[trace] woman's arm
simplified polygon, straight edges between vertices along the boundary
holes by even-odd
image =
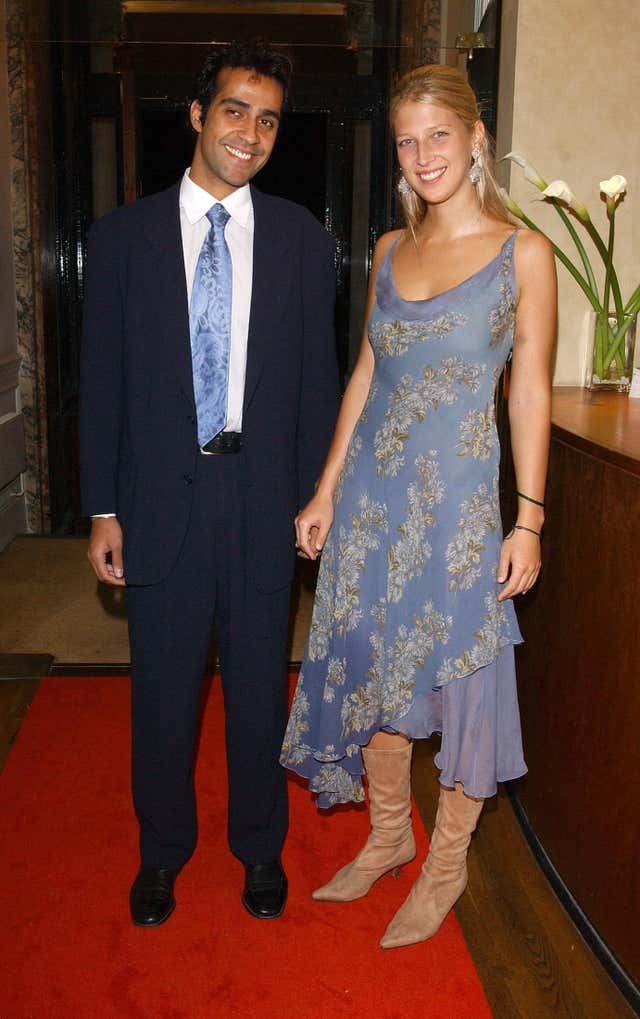
[[[380,264],[394,239],[398,236],[399,232],[395,231],[381,236],[375,247],[370,275],[365,315],[365,322],[360,350],[353,372],[344,394],[331,445],[313,497],[295,519],[297,552],[303,558],[316,559],[323,547],[333,521],[333,498],[338,479],[343,466],[352,434],[368,396],[374,367],[374,357],[367,333],[367,324],[375,302],[375,281]]]
[[[557,286],[553,251],[547,240],[534,232],[522,231],[516,241],[515,262],[520,294],[516,315],[515,334],[508,404],[512,451],[518,492],[540,503],[544,502],[550,431],[551,399],[551,363],[556,334]],[[544,521],[544,507],[519,496],[516,527],[503,543],[498,572],[498,582],[507,584],[499,596],[500,601],[528,591],[538,577],[541,562],[539,533]]]

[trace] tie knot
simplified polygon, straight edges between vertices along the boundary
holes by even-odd
[[[207,211],[206,215],[211,225],[215,227],[224,228],[230,217],[229,213],[223,205],[219,201]]]

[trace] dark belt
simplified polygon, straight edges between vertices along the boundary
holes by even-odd
[[[206,455],[211,455],[233,453],[238,453],[242,447],[242,433],[222,431],[212,439],[204,446],[200,448],[200,452]]]

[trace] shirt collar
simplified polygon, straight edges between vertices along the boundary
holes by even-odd
[[[205,216],[208,211],[217,201],[211,194],[193,181],[189,175],[190,167],[184,172],[180,188],[180,206],[184,211],[189,222],[193,225]],[[232,219],[245,229],[249,226],[253,207],[249,183],[229,194],[222,202]]]

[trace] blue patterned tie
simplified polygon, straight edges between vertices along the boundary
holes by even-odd
[[[211,226],[200,251],[193,284],[189,314],[194,391],[196,408],[199,446],[203,447],[224,428],[226,424],[231,325],[232,285],[232,265],[230,253],[224,235],[225,226],[230,216],[222,204],[216,203],[207,213]]]

